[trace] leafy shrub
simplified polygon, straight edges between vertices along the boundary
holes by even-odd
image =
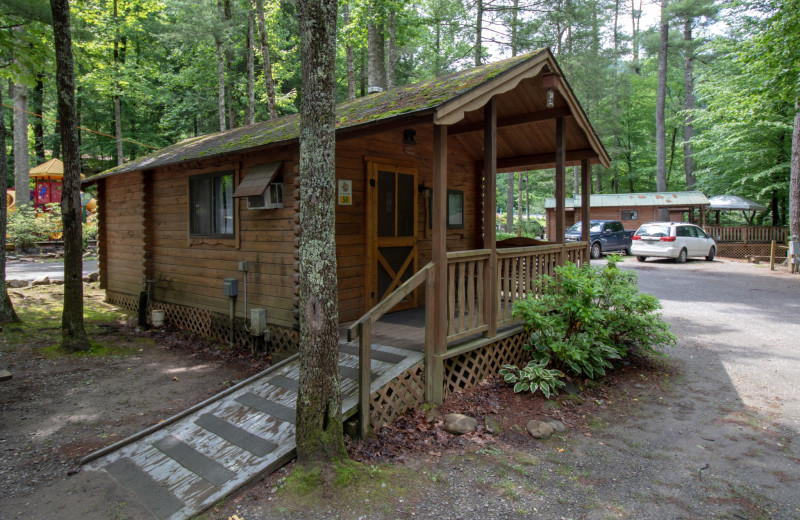
[[[656,312],[661,308],[659,300],[653,296],[639,292],[635,272],[620,270],[616,265],[620,258],[613,255],[608,257],[608,265],[602,268],[588,265],[579,267],[571,263],[555,268],[555,277],[543,276],[540,281],[541,293],[537,298],[531,297],[515,302],[514,315],[523,319],[530,334],[530,341],[524,348],[531,350],[534,362],[544,367],[551,366],[557,370],[592,379],[605,375],[605,370],[613,366],[611,361],[635,352],[654,352],[657,345],[674,345],[675,337],[669,330],[669,326]]]
[[[51,218],[37,218],[36,214],[33,208],[29,206],[25,206],[8,215],[7,238],[8,242],[14,244],[16,251],[23,251],[31,249],[39,242],[50,240],[51,235],[55,232],[60,232],[60,214],[56,224]]]
[[[527,366],[521,369],[513,365],[505,365],[499,372],[507,383],[514,384],[514,393],[529,391],[533,394],[539,389],[549,400],[551,393],[556,396],[558,388],[564,387],[564,382],[559,379],[565,375],[558,370],[545,368],[546,363],[534,361],[530,361]]]

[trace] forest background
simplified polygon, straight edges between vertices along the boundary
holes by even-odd
[[[353,0],[339,2],[337,74],[337,101],[367,94],[370,86],[392,88],[549,46],[612,158],[611,168],[593,167],[594,193],[701,190],[707,195],[738,194],[762,203],[769,209],[756,215],[756,224],[786,225],[789,219],[793,126],[800,117],[797,101],[800,90],[800,0],[759,0],[722,3],[709,0],[519,0]],[[302,95],[299,38],[295,2],[286,0],[79,0],[71,2],[82,170],[87,176],[180,140],[298,112]],[[52,29],[22,0],[1,0],[0,5],[0,88],[5,90],[3,116],[14,137],[4,144],[9,163],[9,185],[23,184],[26,168],[60,155]],[[509,199],[522,212],[539,213],[553,190],[553,172],[539,171],[498,179],[498,209],[506,213]]]

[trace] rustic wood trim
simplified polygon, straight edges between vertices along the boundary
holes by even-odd
[[[558,243],[564,243],[565,203],[565,150],[566,146],[565,139],[565,126],[564,118],[556,118],[556,142],[555,165],[555,217],[556,217],[554,237],[550,237],[551,241]]]
[[[524,325],[519,325],[499,333],[491,337],[478,338],[450,348],[444,353],[436,356],[437,358],[443,360],[455,357],[483,347],[525,331]]]
[[[490,250],[490,255],[487,272],[484,273],[484,279],[483,295],[485,299],[483,303],[489,328],[486,335],[490,337],[495,336],[497,332],[497,321],[499,306],[498,298],[499,286],[497,264],[496,237],[496,186],[497,164],[497,117],[496,102],[493,97],[486,104],[484,108],[484,153],[483,168],[486,181],[486,215],[488,223],[484,240],[484,248]]]
[[[447,244],[446,219],[447,183],[447,126],[435,125],[433,135],[433,162],[432,166],[434,207],[439,209],[433,212],[432,247],[432,255],[433,269],[435,273],[434,302],[433,345],[436,353],[443,353],[446,349],[447,325],[446,321],[447,309]]]
[[[552,120],[558,117],[566,117],[573,116],[569,108],[566,106],[532,112],[497,119],[497,127],[498,129]],[[451,136],[479,132],[484,130],[484,122],[480,121],[475,123],[464,123],[457,125],[453,125],[447,133]]]
[[[444,386],[443,375],[443,363],[435,358],[434,339],[434,321],[436,317],[434,311],[436,305],[435,298],[436,283],[434,269],[429,269],[426,278],[425,305],[425,341],[424,354],[425,370],[424,374],[425,380],[425,401],[433,403],[441,403],[443,399],[443,390]]]
[[[590,238],[590,201],[591,183],[591,172],[588,159],[583,159],[581,162],[581,213],[582,229],[581,240],[588,243]]]
[[[359,385],[358,389],[359,403],[359,431],[361,439],[365,439],[369,436],[370,430],[370,417],[369,419],[371,388],[371,347],[372,341],[371,332],[372,324],[371,320],[360,321],[359,330],[359,358],[358,362],[359,370]]]
[[[523,79],[535,77],[542,69],[548,60],[549,51],[542,51],[537,55],[515,67],[456,98],[444,104],[437,109],[434,118],[434,123],[438,125],[450,125],[462,120],[465,112],[475,110],[485,106],[487,102],[495,96],[509,91],[515,88]]]
[[[241,225],[240,212],[243,201],[239,199],[234,205],[234,246],[238,251],[241,247]],[[234,173],[233,186],[235,187],[239,185],[242,179],[242,162],[240,161],[235,164]]]
[[[497,172],[512,171],[516,172],[520,169],[539,169],[554,168],[556,161],[556,153],[546,153],[542,154],[497,159]],[[598,163],[599,161],[597,154],[593,149],[581,149],[566,152],[564,162],[565,166],[573,166],[580,165],[582,160],[587,159],[592,163]]]
[[[98,201],[102,201],[97,206],[98,236],[99,283],[101,289],[108,289],[108,250],[107,209],[105,206],[107,203],[107,196],[106,181],[97,182],[97,191]]]
[[[396,159],[391,157],[383,156],[363,155],[365,163],[376,163],[390,166],[396,168],[407,168],[417,170],[419,166],[419,161],[404,159]]]

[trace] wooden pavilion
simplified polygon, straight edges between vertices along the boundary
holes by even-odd
[[[587,242],[498,249],[495,239],[495,185],[497,172],[555,168],[555,237],[564,237],[565,166],[580,165],[583,193],[590,193],[590,163],[609,164],[609,158],[549,49],[540,51],[346,102],[337,107],[336,142],[336,245],[340,319],[352,340],[360,338],[362,409],[387,405],[369,393],[370,346],[382,315],[391,310],[424,308],[425,323],[419,350],[425,350],[425,400],[437,402],[451,391],[469,386],[496,372],[504,362],[518,362],[525,333],[511,315],[512,302],[536,291],[535,279],[567,260],[583,262],[588,260]],[[100,279],[109,301],[135,310],[142,290],[150,291],[150,307],[165,310],[167,320],[205,334],[247,345],[253,340],[246,307],[266,309],[270,348],[276,351],[297,346],[297,302],[299,213],[298,114],[184,141],[85,180],[98,186]],[[223,294],[224,279],[237,279],[247,292],[234,300]],[[409,384],[401,394],[421,380],[421,365],[398,377]],[[588,197],[581,207],[581,219],[589,221]]]

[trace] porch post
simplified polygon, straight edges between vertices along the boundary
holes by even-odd
[[[563,116],[556,118],[556,141],[555,174],[555,234],[553,241],[562,245],[561,258],[559,263],[563,264],[565,259],[564,237],[565,209],[565,128]]]
[[[433,192],[432,253],[434,290],[432,300],[433,308],[425,310],[432,313],[432,332],[431,337],[432,345],[426,345],[430,364],[426,366],[426,380],[430,377],[430,383],[425,384],[430,393],[425,400],[439,405],[443,399],[443,386],[444,382],[442,354],[446,353],[447,317],[447,286],[448,282],[446,249],[447,187],[447,127],[434,124],[433,141]]]
[[[484,107],[484,166],[487,230],[484,239],[484,248],[490,250],[490,254],[487,271],[484,279],[484,306],[488,328],[484,335],[491,338],[497,335],[497,323],[499,300],[499,286],[497,264],[496,241],[496,189],[497,167],[497,122],[496,103],[494,98],[491,98]]]
[[[588,159],[581,159],[581,215],[582,227],[581,240],[588,243],[590,238],[590,203],[591,179],[591,171]],[[590,245],[587,245],[587,256],[584,258],[588,259],[588,253]]]

